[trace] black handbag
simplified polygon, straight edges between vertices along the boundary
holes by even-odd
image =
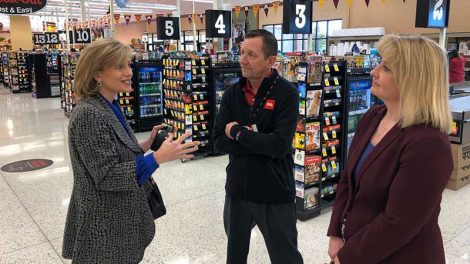
[[[152,213],[153,218],[156,219],[166,214],[166,208],[163,201],[161,194],[157,185],[151,176],[149,179],[149,184],[147,188],[146,188],[148,199],[149,206]]]

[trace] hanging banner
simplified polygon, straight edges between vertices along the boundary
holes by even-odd
[[[259,6],[260,8],[259,4],[256,4],[252,6],[253,11],[255,18],[257,18],[259,10]]]
[[[277,11],[280,5],[280,2],[278,1],[274,2],[273,3],[273,7],[275,16],[277,13]]]
[[[1,0],[0,3],[0,13],[6,14],[9,15],[18,15],[31,14],[37,12],[46,7],[47,4],[47,0],[28,0],[30,1],[24,0],[20,1],[14,0]]]
[[[128,25],[130,21],[131,17],[131,15],[124,15],[125,21],[126,21],[126,25]]]
[[[190,14],[187,15],[188,19],[188,21],[191,25],[192,21],[192,15]]]
[[[238,19],[239,16],[241,11],[241,6],[235,6],[235,10],[236,18]]]
[[[312,27],[312,1],[308,0],[284,0],[283,5],[283,15],[282,34],[310,34]]]
[[[351,7],[352,3],[352,0],[346,0],[346,3],[348,8]]]
[[[118,24],[120,19],[120,14],[114,14],[115,25],[116,24]]]
[[[148,25],[150,25],[152,20],[153,15],[145,15],[145,17],[147,21]]]
[[[264,5],[263,9],[267,18],[268,15],[269,9],[269,6],[268,5]]]
[[[204,21],[204,16],[205,15],[201,14],[199,16],[201,23],[202,25]]]
[[[192,15],[193,23],[196,23],[197,18],[197,14],[195,13],[193,14]]]
[[[320,9],[321,8],[323,8],[325,1],[326,0],[319,0]]]
[[[367,6],[368,8],[369,6],[370,0],[365,0],[365,2]]]
[[[333,0],[335,8],[336,9],[337,9],[339,1],[340,0]]]
[[[136,20],[136,21],[140,21],[142,17],[142,15],[140,14],[135,14],[134,16]]]
[[[244,9],[245,16],[247,19],[249,11],[249,7],[247,6],[245,6]]]

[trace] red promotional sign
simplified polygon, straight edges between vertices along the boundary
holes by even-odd
[[[0,13],[11,15],[21,15],[34,13],[39,11],[44,8],[47,4],[47,0],[0,0]]]

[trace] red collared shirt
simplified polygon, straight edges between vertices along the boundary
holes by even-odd
[[[254,90],[253,88],[248,80],[246,80],[243,85],[242,87],[242,91],[248,104],[248,105],[253,106],[256,94],[255,92],[254,94]],[[274,71],[271,70],[270,74],[264,78],[272,78],[274,74]]]

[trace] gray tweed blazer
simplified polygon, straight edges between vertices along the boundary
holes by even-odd
[[[133,133],[129,136],[113,112],[104,100],[99,96],[91,96],[80,100],[71,115],[69,126],[69,147],[74,179],[73,189],[68,210],[64,234],[62,254],[64,258],[73,259],[73,263],[138,263],[142,260],[145,249],[153,239],[155,232],[154,221],[147,200],[147,196],[144,188],[138,186],[136,178],[136,157],[142,152]]]

